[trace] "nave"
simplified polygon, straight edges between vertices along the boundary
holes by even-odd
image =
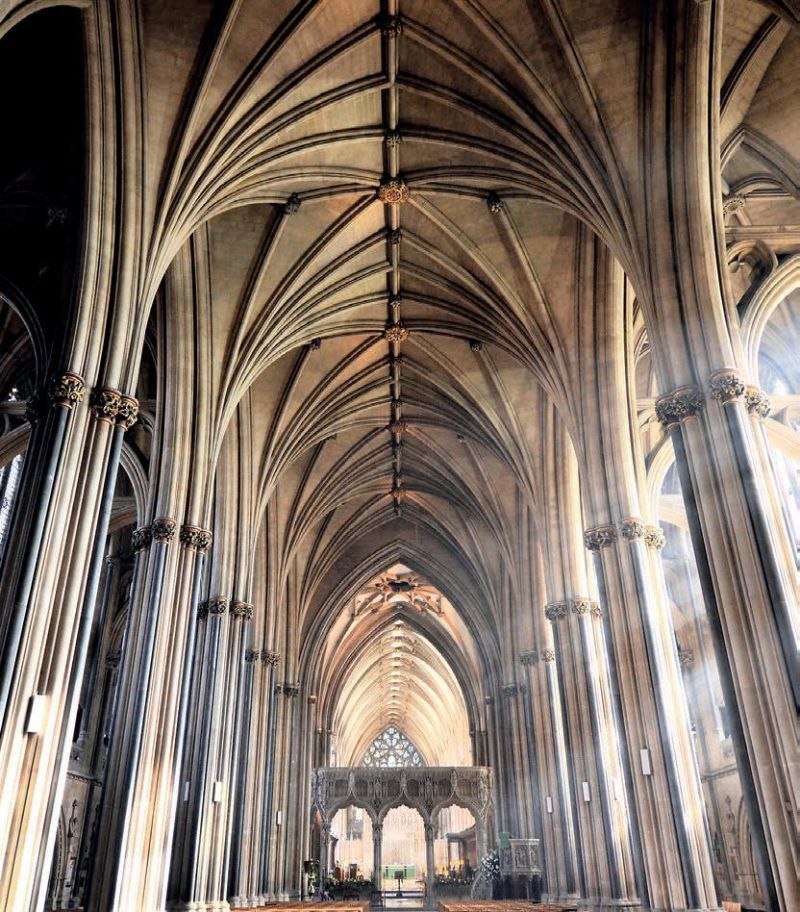
[[[443,904],[541,901],[587,912],[797,912],[800,908],[800,119],[800,3],[792,0],[6,0],[0,3],[0,857],[0,912],[200,912],[291,903]]]

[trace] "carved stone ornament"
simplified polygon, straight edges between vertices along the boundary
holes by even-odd
[[[386,132],[384,139],[386,147],[395,148],[399,146],[401,141],[401,135],[399,131],[395,130],[391,130]]]
[[[92,391],[90,399],[90,406],[93,416],[99,421],[104,421],[110,424],[114,424],[121,402],[121,393],[115,389],[95,387]]]
[[[198,621],[207,620],[209,613],[208,606],[208,602],[202,602],[197,606],[196,615]]]
[[[515,683],[507,683],[502,686],[502,690],[503,696],[507,698],[511,698],[516,696],[522,691],[519,685]]]
[[[537,663],[539,658],[537,653],[534,651],[531,651],[520,654],[518,658],[521,665],[525,667],[530,667]]]
[[[389,430],[394,434],[398,434],[402,435],[406,431],[408,427],[408,422],[403,419],[396,419],[389,424]]]
[[[556,658],[555,651],[551,648],[545,648],[541,654],[542,661],[549,663],[550,662],[554,662]]]
[[[657,399],[655,406],[657,418],[664,428],[668,428],[690,417],[697,415],[703,407],[704,401],[701,391],[695,386],[685,386]]]
[[[390,245],[399,245],[402,239],[402,229],[398,228],[389,230],[387,234],[387,240]]]
[[[615,543],[617,538],[617,532],[614,526],[609,524],[596,527],[589,529],[584,532],[584,539],[585,547],[591,551],[598,551]]]
[[[282,693],[287,697],[292,698],[297,697],[300,691],[300,686],[299,682],[284,682],[281,688]]]
[[[619,520],[619,531],[623,538],[628,541],[637,541],[643,539],[647,529],[647,525],[642,519],[635,517],[627,517]]]
[[[105,661],[107,667],[111,668],[115,668],[120,664],[121,658],[121,650],[117,649],[106,654]]]
[[[731,215],[740,212],[745,209],[746,199],[744,196],[733,194],[724,199],[723,204],[723,212],[725,216]]]
[[[402,22],[399,16],[387,16],[378,16],[377,23],[382,35],[389,38],[398,37],[402,34]]]
[[[151,526],[153,542],[167,544],[174,540],[177,528],[177,524],[175,520],[163,517],[154,520]]]
[[[244,619],[242,620],[251,620],[254,612],[254,607],[252,604],[237,600],[236,600],[231,603],[230,613],[235,617]]]
[[[25,406],[25,418],[31,426],[35,425],[41,420],[45,413],[47,405],[46,398],[41,390],[38,390],[27,398]]]
[[[409,335],[409,330],[401,323],[389,324],[384,331],[384,336],[385,340],[391,343],[400,343],[406,340]]]
[[[382,180],[378,190],[378,198],[384,205],[402,205],[409,199],[410,193],[409,187],[403,179],[399,177],[394,178],[386,177]]]
[[[666,541],[663,530],[659,527],[651,525],[647,525],[644,538],[646,545],[660,552],[664,548]]]
[[[138,552],[149,548],[152,542],[152,530],[150,526],[145,526],[133,530],[131,542],[133,551]]]
[[[730,369],[723,369],[712,374],[709,381],[710,393],[711,398],[722,402],[723,404],[743,397],[745,393],[745,385],[737,371]]]
[[[678,655],[679,663],[682,668],[691,668],[694,663],[694,652],[690,649],[678,649]]]
[[[470,339],[469,343],[471,351],[476,353],[483,350],[483,341],[475,339]]]
[[[228,607],[228,599],[223,596],[217,596],[208,600],[206,603],[207,608],[210,615],[219,616],[225,613]]]
[[[48,397],[54,405],[71,409],[83,400],[85,393],[85,381],[78,375],[71,372],[66,372],[62,374],[55,375],[51,378],[48,388]]]
[[[201,552],[207,552],[213,540],[213,536],[211,532],[195,526],[189,525],[182,525],[179,538],[181,543],[184,548]]]
[[[748,412],[755,414],[762,419],[766,419],[769,415],[771,411],[771,404],[769,399],[765,393],[757,387],[753,386],[747,386],[745,390],[745,402]]]
[[[582,616],[601,617],[602,613],[600,606],[597,602],[585,597],[575,597],[572,601],[570,606],[572,613]]]
[[[281,658],[280,653],[265,649],[261,649],[261,658],[264,663],[272,667],[276,667]]]
[[[252,664],[259,660],[261,652],[258,650],[250,648],[246,650],[244,658],[246,663]]]
[[[500,196],[495,192],[491,191],[487,196],[486,200],[489,211],[495,214],[501,212],[504,208],[504,203]]]
[[[569,603],[565,601],[561,602],[557,602],[546,605],[544,612],[547,619],[554,622],[564,618],[567,616],[569,608]]]
[[[129,396],[121,395],[119,404],[115,418],[115,423],[117,427],[121,427],[123,431],[127,431],[137,423],[139,415],[139,402],[134,398]]]
[[[299,210],[301,206],[301,197],[296,193],[292,193],[288,198],[284,206],[284,212],[287,214],[296,214]]]

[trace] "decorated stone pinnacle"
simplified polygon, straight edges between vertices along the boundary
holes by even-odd
[[[249,620],[253,618],[254,607],[252,604],[237,600],[234,600],[231,604],[230,612],[232,616],[245,620]]]
[[[542,661],[547,662],[554,662],[556,658],[555,651],[551,648],[545,648],[541,654]]]
[[[409,187],[401,177],[392,178],[386,177],[382,180],[378,190],[378,197],[381,202],[386,205],[400,205],[405,203],[409,199],[410,193]]]
[[[377,23],[382,35],[389,38],[398,37],[402,34],[402,22],[399,16],[392,16],[384,15],[377,18]]]
[[[619,525],[619,530],[623,538],[629,541],[636,541],[644,538],[647,527],[646,523],[642,519],[635,517],[627,517],[620,520]]]
[[[644,537],[645,542],[647,546],[652,548],[655,550],[660,551],[664,548],[666,541],[663,530],[659,527],[651,525],[647,525]]]
[[[210,615],[219,616],[225,613],[228,607],[228,599],[223,596],[216,596],[207,600],[207,608]]]
[[[584,531],[584,542],[587,549],[594,552],[610,546],[616,542],[617,534],[615,527],[609,524],[595,527]]]
[[[119,404],[115,418],[115,423],[117,427],[121,427],[123,431],[127,431],[136,424],[139,416],[139,402],[134,398],[129,396],[121,395]]]
[[[153,541],[157,543],[167,544],[173,541],[175,537],[177,527],[177,523],[172,519],[162,517],[154,520],[151,526]]]
[[[663,427],[668,428],[690,417],[697,415],[702,408],[704,403],[702,394],[697,387],[687,386],[678,389],[659,398],[655,404],[656,415]]]
[[[487,196],[486,201],[489,211],[494,214],[501,212],[504,208],[504,203],[501,197],[496,192],[492,191]]]
[[[568,611],[569,603],[565,601],[561,602],[556,602],[546,605],[544,612],[547,619],[554,622],[566,617]]]
[[[401,323],[395,323],[387,326],[384,332],[384,336],[385,340],[391,343],[401,343],[407,339],[409,335],[409,330]]]
[[[147,549],[151,545],[153,538],[152,530],[150,526],[146,526],[134,529],[131,540],[132,548],[135,553]]]
[[[284,212],[287,214],[295,214],[300,210],[301,204],[301,197],[296,193],[292,193],[288,198],[284,206]]]
[[[479,352],[483,350],[483,341],[475,339],[471,339],[469,342],[470,349],[474,352]]]
[[[92,391],[90,399],[90,406],[92,414],[99,421],[103,421],[113,425],[118,413],[121,401],[121,395],[119,391],[113,389],[96,387]]]
[[[709,382],[711,398],[725,403],[733,401],[744,396],[745,392],[745,385],[737,371],[727,368],[715,372],[710,378]]]
[[[48,397],[54,405],[71,409],[83,400],[85,393],[85,382],[79,375],[70,372],[52,376],[48,388]]]
[[[745,401],[748,412],[755,414],[762,419],[766,419],[769,415],[771,411],[771,404],[769,399],[765,393],[757,387],[753,386],[747,386],[745,390]]]
[[[538,654],[534,651],[528,651],[530,652],[521,653],[518,658],[521,665],[525,667],[530,667],[538,662]]]
[[[189,525],[185,525],[181,527],[179,539],[183,547],[189,549],[201,552],[206,552],[210,546],[213,539],[212,533],[199,527]]]

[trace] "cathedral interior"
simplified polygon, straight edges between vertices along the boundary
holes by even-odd
[[[197,912],[347,901],[433,910],[455,901],[601,912],[799,912],[800,888],[800,0],[1,0],[0,5],[0,834],[0,912]]]

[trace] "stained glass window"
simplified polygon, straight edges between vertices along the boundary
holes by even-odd
[[[367,751],[362,762],[362,766],[369,767],[395,768],[402,767],[420,767],[425,764],[418,750],[403,732],[394,727],[389,727],[382,734],[378,736]]]

